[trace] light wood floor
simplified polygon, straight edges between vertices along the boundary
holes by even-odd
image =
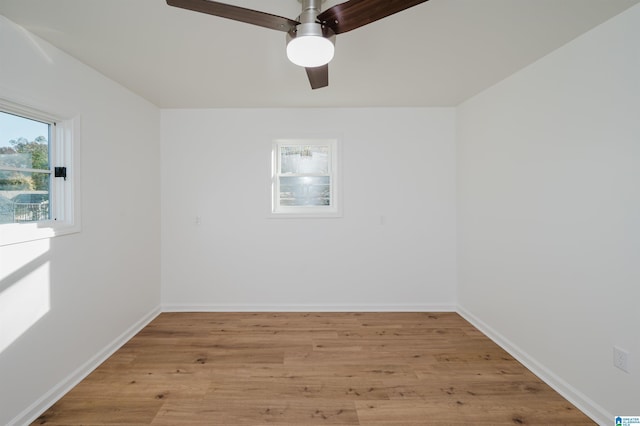
[[[455,313],[163,313],[38,419],[33,424],[64,425],[323,425],[486,425],[527,424],[550,425],[592,425],[592,421],[467,322]]]

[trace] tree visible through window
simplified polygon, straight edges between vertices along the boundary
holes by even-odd
[[[49,158],[51,131],[52,124],[0,111],[0,224],[5,223],[39,221],[50,219],[50,191],[51,171]]]

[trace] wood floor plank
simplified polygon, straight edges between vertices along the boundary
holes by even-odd
[[[311,378],[304,376],[293,376],[279,379],[265,378],[236,379],[232,382],[217,382],[212,385],[207,395],[220,399],[248,399],[252,400],[269,399],[275,395],[287,399],[306,399],[341,400],[347,401],[361,399],[371,399],[384,400],[389,398],[386,388],[381,381],[373,381],[369,379],[339,378]]]
[[[64,425],[329,425],[479,425],[538,424],[594,425],[592,421],[489,339],[455,313],[164,313],[159,316],[39,418],[33,424]]]
[[[512,425],[516,424],[539,425],[586,425],[595,424],[583,415],[576,415],[575,407],[568,409],[560,402],[545,402],[538,406],[526,405],[515,409],[511,404],[494,399],[487,401],[475,401],[471,402],[454,398],[449,400],[438,399],[434,400],[386,401],[355,401],[361,425],[401,425],[405,426],[430,425]]]
[[[345,401],[330,401],[297,399],[293,400],[258,400],[248,399],[238,400],[216,399],[207,399],[196,401],[167,403],[159,412],[152,425],[156,426],[195,425],[223,425],[227,426],[268,424],[273,425],[341,425],[345,426],[359,425],[358,417],[353,403]]]
[[[134,399],[129,398],[115,400],[104,398],[71,398],[62,399],[36,420],[33,424],[38,425],[74,426],[79,425],[142,425],[151,423],[164,403],[163,401],[146,398]]]

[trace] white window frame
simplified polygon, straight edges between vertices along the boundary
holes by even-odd
[[[342,216],[342,208],[340,176],[340,156],[338,139],[334,138],[295,138],[291,139],[277,139],[273,140],[272,155],[271,200],[270,216],[276,218],[334,218]],[[282,146],[292,146],[290,145],[321,146],[327,146],[329,149],[329,170],[327,174],[330,180],[330,204],[327,206],[280,206],[280,193],[279,184],[281,176],[291,176],[289,175],[280,173],[280,151]]]
[[[80,175],[78,165],[79,153],[80,117],[65,118],[0,98],[0,110],[12,114],[50,124],[49,157],[49,163],[51,178],[49,199],[51,208],[49,220],[33,222],[0,224],[0,246],[4,246],[80,232],[81,228],[80,213],[80,203],[78,191]],[[67,178],[54,177],[54,167],[66,167]]]

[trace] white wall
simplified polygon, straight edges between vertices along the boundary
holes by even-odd
[[[455,309],[456,274],[455,255],[455,180],[454,109],[254,109],[162,110],[162,298],[165,308],[171,310],[358,310]],[[330,219],[268,219],[270,192],[271,144],[274,137],[337,136],[341,147],[344,202],[344,217]],[[201,216],[201,225],[195,225],[195,216]]]
[[[7,298],[23,312],[33,309],[35,323],[24,324],[13,321],[1,324],[3,332],[19,326],[24,328],[10,346],[0,352],[0,424],[27,422],[54,398],[124,338],[156,313],[160,302],[159,129],[159,110],[155,107],[6,20],[0,15],[0,97],[27,103],[53,113],[69,117],[79,116],[81,121],[81,157],[79,163],[82,174],[82,231],[77,234],[0,248],[0,298]]]
[[[610,424],[613,416],[640,412],[640,320],[638,314],[640,282],[640,6],[634,7],[460,106],[457,115],[458,169],[459,301],[464,313],[514,352],[604,424]],[[612,367],[612,349],[615,344],[631,352],[633,364],[630,375]]]

